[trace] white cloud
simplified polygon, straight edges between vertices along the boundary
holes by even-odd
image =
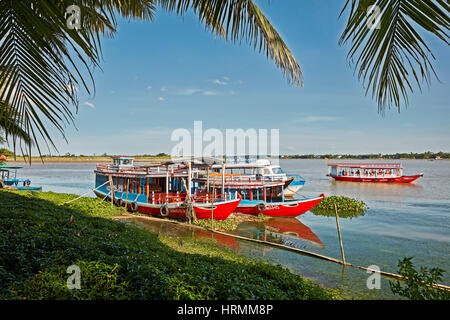
[[[220,79],[218,79],[212,80],[213,83],[219,85],[227,85],[227,82],[219,80]]]
[[[159,101],[163,101],[166,99],[163,97],[159,97],[158,99]]]
[[[206,90],[208,91],[204,91],[203,94],[204,95],[208,95],[209,96],[213,95],[217,95],[217,92],[213,91]]]
[[[163,87],[159,90],[162,92],[165,92],[169,90],[165,87]]]
[[[228,92],[232,95],[236,95],[238,93],[236,91],[232,90],[231,90]]]
[[[148,90],[152,89],[152,87],[153,86],[149,85],[147,87]]]
[[[94,107],[95,109],[95,105],[92,103],[88,102],[84,102],[83,105],[87,105],[86,106],[93,109]]]
[[[225,79],[223,80],[229,81],[230,79],[231,78],[225,76],[221,78]]]

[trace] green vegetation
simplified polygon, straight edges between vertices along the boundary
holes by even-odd
[[[227,219],[220,221],[216,220],[210,221],[212,220],[199,219],[191,223],[206,228],[210,228],[223,231],[232,231],[236,229],[241,222],[248,221],[266,221],[271,218],[258,213],[258,216],[252,216],[233,213]]]
[[[161,238],[137,225],[115,221],[111,218],[126,212],[124,208],[111,207],[110,203],[90,198],[83,198],[66,205],[59,205],[77,196],[47,192],[21,192],[0,190],[0,299],[330,299],[341,298],[335,291],[325,289],[289,272],[286,268],[244,258],[218,248],[214,243],[206,241],[186,241],[182,244],[171,238]],[[67,289],[65,285],[68,278],[67,267],[75,264],[81,268],[81,289]]]
[[[313,154],[305,155],[287,155],[281,157],[284,159],[326,159],[324,158],[333,159],[368,159],[372,160],[383,159],[390,159],[394,160],[405,159],[450,159],[450,152],[432,152],[428,151],[421,153],[406,153],[384,154],[361,154],[357,155],[347,154],[331,154],[317,155]]]
[[[433,268],[429,269],[426,267],[421,267],[420,271],[416,271],[412,262],[412,257],[405,257],[398,262],[399,274],[408,279],[404,281],[402,281],[404,285],[399,281],[389,281],[391,291],[394,293],[412,300],[450,300],[450,291],[434,287],[432,285],[442,281],[442,276],[445,271],[439,268]]]
[[[365,214],[365,210],[369,207],[362,201],[347,197],[341,196],[330,196],[325,198],[311,210],[315,215],[330,216],[335,216],[335,203],[338,211],[338,216],[342,218],[351,218],[361,216]]]

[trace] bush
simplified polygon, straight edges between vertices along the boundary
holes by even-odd
[[[364,202],[352,198],[341,196],[330,196],[325,198],[310,211],[316,215],[331,216],[335,216],[335,204],[337,208],[338,216],[342,218],[351,218],[364,215],[365,211],[368,207]]]
[[[432,285],[441,282],[444,270],[437,268],[428,269],[427,267],[421,267],[419,271],[415,270],[412,261],[412,257],[406,257],[398,262],[399,274],[406,278],[403,284],[399,281],[389,281],[391,291],[394,293],[412,300],[450,300],[450,291],[434,287]]]

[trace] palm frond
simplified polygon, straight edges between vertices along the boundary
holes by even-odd
[[[350,42],[348,58],[357,71],[358,77],[366,88],[366,95],[371,89],[373,98],[377,101],[380,113],[393,105],[400,111],[402,102],[408,105],[408,94],[413,92],[413,82],[421,91],[423,83],[430,84],[433,76],[438,77],[432,63],[435,58],[426,40],[419,34],[419,29],[430,33],[448,45],[449,7],[445,1],[441,0],[434,1],[426,0],[347,0],[341,15],[349,9],[349,15],[346,26],[339,41],[340,45]],[[371,13],[370,6],[376,6],[379,10],[378,20]]]
[[[234,42],[245,41],[274,61],[277,66],[282,70],[285,76],[292,85],[303,86],[303,77],[301,68],[293,55],[277,31],[254,2],[250,0],[231,0],[227,1],[221,0],[158,0],[158,2],[165,10],[182,15],[191,9],[198,16],[200,21],[202,22],[216,34],[227,40]]]
[[[40,154],[39,140],[43,140],[48,146],[56,149],[49,131],[49,124],[54,126],[64,137],[65,126],[74,122],[73,106],[77,110],[78,103],[76,86],[82,86],[91,94],[91,86],[95,89],[92,74],[92,68],[98,66],[101,57],[100,42],[100,35],[112,36],[116,29],[115,12],[125,17],[139,19],[152,19],[155,6],[153,0],[22,0],[20,1],[0,1],[0,99],[10,105],[14,117],[35,143]],[[65,11],[71,5],[77,5],[81,10],[81,28],[77,30],[68,29]],[[7,132],[15,137],[20,137],[20,132],[13,122],[5,124]],[[0,121],[9,119],[4,109],[0,107]],[[89,86],[83,74],[82,67],[92,81]],[[27,144],[29,151],[27,155],[31,155],[31,144]]]

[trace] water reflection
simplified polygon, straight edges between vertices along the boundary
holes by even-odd
[[[272,219],[262,222],[258,222],[252,221],[240,223],[237,228],[233,233],[250,238],[277,243],[297,248],[303,248],[313,246],[323,249],[325,248],[318,236],[308,227],[298,220],[294,218],[270,218]]]
[[[365,200],[386,201],[402,202],[413,193],[419,193],[423,189],[421,185],[410,183],[397,184],[393,183],[373,183],[337,181],[330,181],[329,186],[329,190],[330,194],[351,195],[356,198]]]
[[[326,248],[319,238],[311,229],[295,218],[273,218],[263,222],[258,222],[252,221],[240,223],[237,228],[232,233],[237,235],[259,240],[277,243],[296,248],[302,248],[313,247],[323,249]],[[219,244],[234,249],[240,249],[240,242],[238,239],[189,226],[170,223],[163,220],[160,221],[147,219],[144,217],[132,217],[123,219],[127,221],[140,224],[153,233],[167,237],[193,237],[198,239],[205,238],[214,239]]]

